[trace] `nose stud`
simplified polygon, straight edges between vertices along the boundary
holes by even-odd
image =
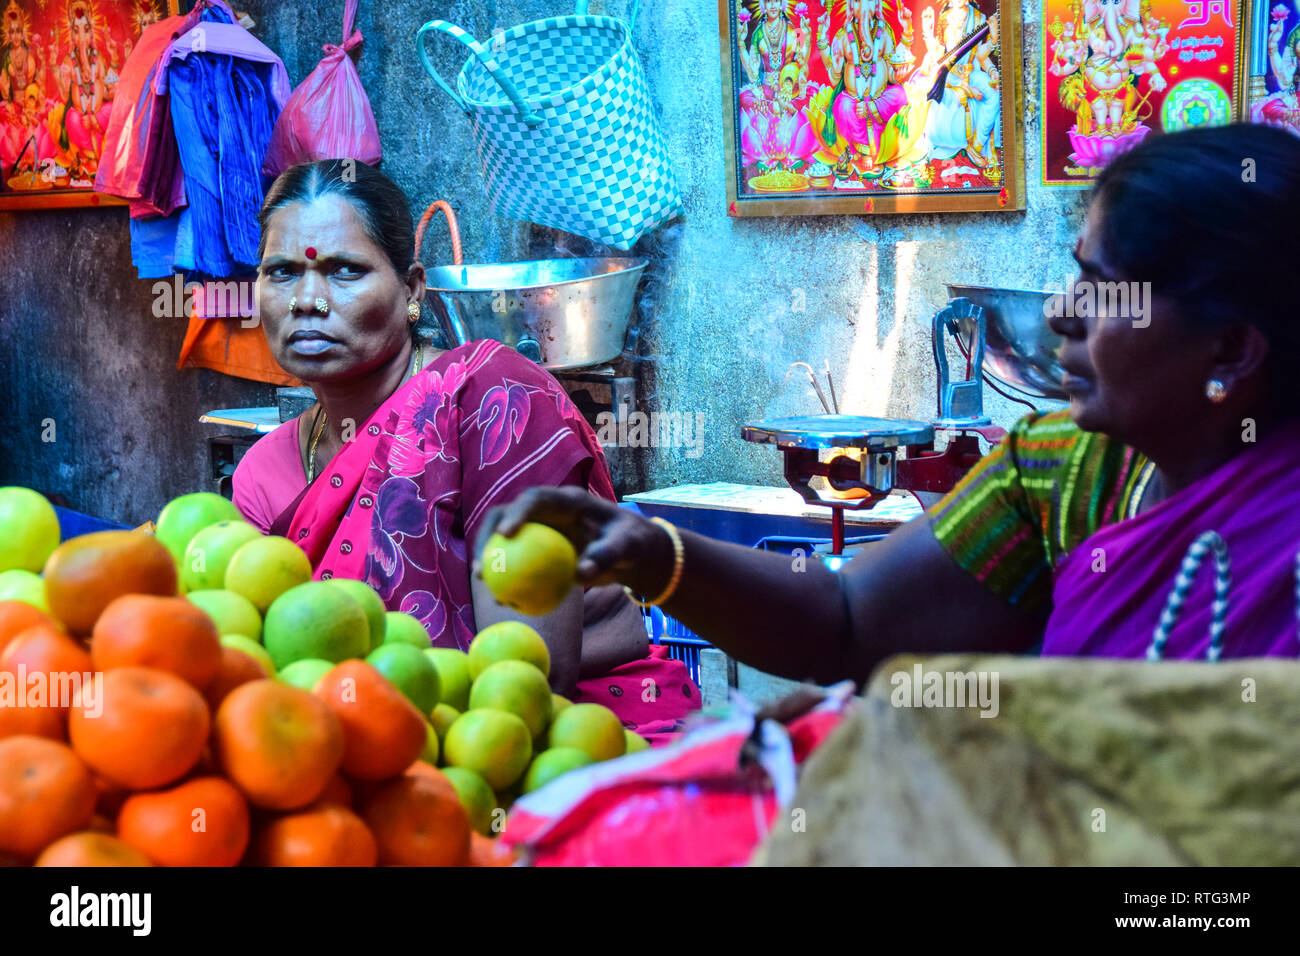
[[[331,308],[327,300],[321,296],[314,299],[312,307],[313,311],[319,313],[323,316],[327,316],[330,312]],[[296,296],[292,296],[289,305],[289,312],[292,313],[296,312],[298,305],[298,300]]]

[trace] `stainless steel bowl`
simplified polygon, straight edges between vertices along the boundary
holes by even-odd
[[[1063,400],[1068,396],[1059,386],[1064,374],[1056,355],[1062,339],[1047,325],[1045,302],[1062,293],[947,284],[950,298],[964,297],[984,310],[986,321],[986,346],[983,363],[984,370],[1000,382],[1033,397]]]
[[[426,299],[451,343],[459,344],[483,338],[499,340],[552,371],[594,366],[612,361],[621,355],[632,314],[636,287],[648,260],[637,258],[566,258],[495,264],[451,265],[428,270]]]

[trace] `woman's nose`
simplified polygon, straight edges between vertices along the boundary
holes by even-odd
[[[304,314],[313,310],[313,304],[317,298],[326,297],[327,284],[313,269],[306,269],[292,291],[297,300],[295,311],[300,314]]]
[[[1086,330],[1081,317],[1075,315],[1075,310],[1071,308],[1071,299],[1069,293],[1058,293],[1045,303],[1045,310],[1047,314],[1047,323],[1052,331],[1063,338],[1070,339],[1080,339],[1084,337]]]

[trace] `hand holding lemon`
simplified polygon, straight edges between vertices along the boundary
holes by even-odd
[[[538,487],[528,489],[511,503],[490,510],[479,533],[478,565],[485,582],[501,602],[513,607],[509,600],[537,564],[560,560],[561,547],[551,536],[525,530],[539,525],[551,529],[573,549],[576,558],[570,583],[588,587],[618,583],[631,587],[634,592],[645,595],[659,595],[673,577],[676,562],[674,541],[665,531],[635,511],[576,487]],[[531,543],[517,556],[508,545],[521,539]],[[491,571],[492,558],[505,559],[500,571]],[[498,584],[506,598],[494,586],[489,573],[507,580]],[[549,582],[553,579],[540,574],[541,580]]]
[[[489,589],[501,604],[528,616],[543,616],[559,606],[575,585],[577,555],[572,545],[564,535],[545,524],[525,523],[511,538],[495,533],[488,538],[480,559],[480,575]]]

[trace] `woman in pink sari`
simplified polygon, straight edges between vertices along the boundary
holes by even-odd
[[[268,342],[282,368],[311,385],[319,400],[314,408],[262,439],[244,456],[234,476],[235,504],[253,525],[297,542],[310,557],[317,578],[343,577],[367,581],[391,609],[407,612],[424,623],[432,645],[467,649],[476,631],[499,620],[523,619],[538,629],[552,650],[552,687],[575,700],[595,700],[613,709],[628,727],[654,739],[673,730],[700,699],[682,663],[647,655],[647,640],[639,612],[618,588],[575,589],[560,608],[543,618],[524,618],[500,606],[470,570],[469,556],[487,510],[536,485],[575,486],[613,503],[613,489],[596,435],[551,375],[497,341],[477,341],[443,352],[418,344],[414,331],[425,289],[424,267],[413,261],[414,231],[406,199],[392,181],[363,163],[324,161],[290,168],[275,182],[264,203],[257,301]]]

